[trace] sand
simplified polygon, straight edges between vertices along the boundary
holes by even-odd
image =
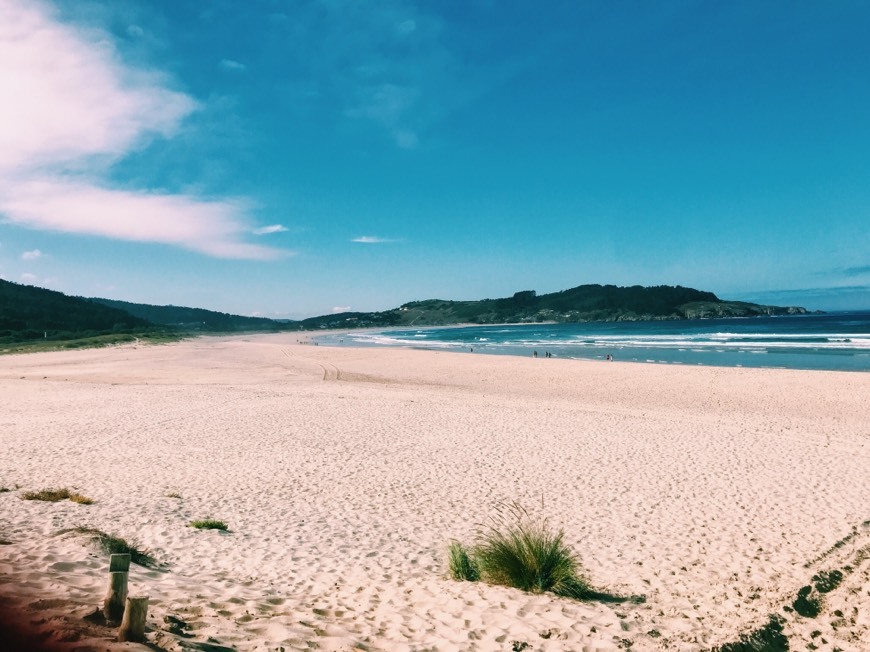
[[[160,567],[131,569],[131,593],[150,595],[148,642],[162,649],[318,650],[701,650],[731,642],[780,614],[793,649],[870,650],[870,373],[690,367],[507,357],[411,350],[335,348],[299,344],[296,333],[232,338],[202,338],[170,345],[0,356],[0,489],[0,562],[0,597],[67,649],[147,650],[143,645],[110,643],[111,631],[83,624],[106,591],[107,557],[66,529],[84,525],[137,541],[152,552]],[[622,603],[584,602],[448,578],[445,552],[451,539],[472,544],[478,529],[504,501],[517,501],[563,531],[596,588],[636,599]],[[842,570],[843,583],[823,596],[822,612],[812,619],[785,610],[819,571]],[[21,500],[23,491],[66,486],[95,500],[92,505]],[[226,521],[229,532],[195,530],[188,522],[209,517]]]

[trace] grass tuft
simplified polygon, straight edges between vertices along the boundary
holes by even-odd
[[[69,499],[71,494],[68,489],[61,488],[59,489],[44,489],[39,491],[25,492],[22,496],[23,499],[28,500],[33,500],[51,502],[57,502]]]
[[[190,526],[199,529],[215,529],[223,531],[228,531],[228,525],[222,521],[214,519],[204,519],[202,520],[195,520],[190,522]]]
[[[491,524],[480,532],[479,541],[474,550],[474,557],[484,579],[490,583],[518,588],[533,593],[550,592],[563,597],[582,599],[589,593],[590,587],[583,576],[579,559],[564,542],[564,530],[553,531],[546,519],[533,518],[522,506],[515,502],[500,505]]]
[[[39,491],[25,492],[21,497],[26,500],[33,500],[49,502],[57,502],[69,499],[75,503],[88,505],[93,504],[93,500],[79,493],[73,492],[65,488],[59,488],[57,489],[44,489]]]
[[[171,492],[164,495],[168,498],[181,499],[182,497],[179,493],[175,492]]]
[[[139,548],[137,543],[128,541],[122,538],[110,535],[98,529],[80,526],[72,529],[74,533],[90,536],[95,545],[107,554],[118,554],[129,553],[131,557],[132,562],[144,567],[156,567],[156,561],[149,551]]]
[[[449,570],[452,578],[459,581],[476,581],[480,579],[480,573],[476,564],[461,543],[454,541],[449,545]]]
[[[784,620],[779,616],[773,613],[765,625],[757,630],[740,636],[738,641],[726,644],[719,647],[713,648],[713,652],[789,652],[789,642],[783,631]]]
[[[469,554],[459,542],[453,542],[449,548],[449,573],[454,579],[472,581],[481,579],[489,583],[512,587],[533,593],[550,592],[560,596],[580,600],[610,595],[594,592],[584,577],[580,561],[576,555],[565,543],[563,530],[553,530],[546,518],[534,518],[518,503],[500,503],[496,508],[497,513],[490,523],[479,530],[476,544]]]
[[[4,493],[12,491],[9,488],[5,487],[0,487],[0,493]]]

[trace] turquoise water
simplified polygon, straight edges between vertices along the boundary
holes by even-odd
[[[352,331],[318,337],[317,341],[323,345],[408,347],[485,354],[532,356],[535,351],[541,359],[549,352],[552,357],[605,360],[609,354],[617,361],[738,367],[757,367],[859,371],[870,371],[870,312],[796,316],[672,321],[479,326],[440,328],[408,328],[361,332]]]

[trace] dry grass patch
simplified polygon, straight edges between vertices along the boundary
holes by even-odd
[[[157,566],[156,560],[148,550],[141,549],[137,542],[129,542],[123,538],[114,536],[95,528],[80,526],[69,530],[65,530],[60,533],[71,532],[88,536],[97,547],[108,555],[128,553],[131,557],[132,562],[144,567],[153,567]]]
[[[25,500],[32,500],[50,502],[57,502],[69,499],[71,495],[70,490],[63,488],[57,489],[45,489],[37,491],[26,492],[21,496]]]
[[[222,521],[214,519],[203,519],[201,520],[195,520],[190,522],[189,526],[199,529],[215,529],[223,531],[228,531],[228,525]]]
[[[176,499],[181,499],[182,497],[179,493],[175,492],[171,492],[164,495],[166,496],[164,497]]]
[[[49,502],[57,502],[65,500],[70,500],[79,504],[83,504],[88,505],[93,504],[93,500],[83,495],[76,492],[72,492],[65,488],[60,488],[54,489],[50,488],[32,492],[25,492],[21,497],[26,500],[33,500]]]

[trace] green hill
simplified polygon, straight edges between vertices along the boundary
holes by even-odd
[[[715,294],[679,286],[621,287],[610,285],[585,285],[554,293],[539,295],[533,291],[521,291],[508,298],[456,301],[434,299],[410,302],[391,310],[376,312],[351,312],[314,317],[298,322],[281,322],[265,318],[240,316],[196,308],[139,304],[114,300],[71,297],[55,291],[0,280],[0,345],[41,340],[70,340],[127,334],[130,340],[133,333],[178,337],[185,333],[272,332],[304,329],[419,326],[430,325],[556,322],[668,320],[725,317],[738,317],[806,313],[804,308],[770,306],[721,300]]]
[[[276,331],[296,329],[286,323],[265,318],[241,316],[196,308],[142,304],[99,298],[94,298],[89,301],[124,311],[134,316],[156,324],[168,326],[186,331],[209,332]]]
[[[741,302],[723,301],[712,293],[679,286],[644,287],[640,286],[622,287],[610,285],[585,285],[558,292],[541,295],[532,290],[518,292],[508,298],[469,301],[429,300],[410,302],[392,310],[370,313],[343,313],[306,319],[300,323],[306,329],[428,325],[561,322],[671,320],[724,317],[739,317],[807,313],[803,308],[770,306]]]
[[[84,299],[37,287],[18,284],[0,279],[0,343],[24,342],[39,339],[59,340],[81,338],[151,329],[155,325],[121,310],[93,303]]]

